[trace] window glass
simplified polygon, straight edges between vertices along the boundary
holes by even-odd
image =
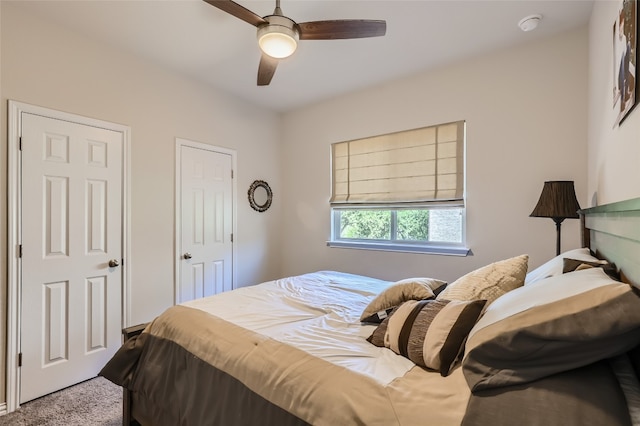
[[[397,211],[397,239],[401,240],[416,241],[428,241],[429,237],[429,233],[430,223],[429,224],[430,211],[425,209],[419,209],[417,210],[403,210]]]
[[[418,209],[340,209],[335,211],[336,218],[335,223],[340,228],[337,239],[350,240],[367,240],[389,242],[424,243],[449,243],[462,244],[463,208],[420,208]]]
[[[391,212],[383,210],[365,210],[357,209],[355,210],[348,210],[340,211],[340,238],[351,239],[386,240],[390,240],[391,236]]]

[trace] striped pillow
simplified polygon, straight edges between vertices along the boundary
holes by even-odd
[[[377,346],[384,346],[409,359],[418,365],[433,370],[439,371],[442,376],[447,376],[457,360],[467,335],[478,319],[486,302],[485,300],[468,301],[424,300],[422,301],[407,301],[397,308],[374,332],[368,340]]]
[[[563,267],[562,274],[580,270],[592,268],[602,268],[604,272],[614,280],[620,281],[620,276],[614,263],[610,263],[604,260],[602,260],[595,262],[569,258],[563,258]]]

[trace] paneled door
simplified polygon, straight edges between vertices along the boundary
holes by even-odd
[[[120,264],[122,260],[122,160],[123,133],[22,112],[21,136],[22,168],[21,232],[22,240],[20,343],[22,363],[20,370],[20,404],[95,376],[121,344],[122,278]]]
[[[215,294],[232,289],[232,229],[232,155],[192,146],[182,145],[179,148],[180,162],[179,179],[180,231],[180,239],[178,251],[180,269],[176,303],[179,303]]]

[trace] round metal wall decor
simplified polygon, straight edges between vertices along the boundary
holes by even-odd
[[[249,188],[248,193],[248,199],[251,207],[255,210],[259,212],[264,212],[271,206],[273,195],[272,191],[268,183],[262,180],[255,180]]]

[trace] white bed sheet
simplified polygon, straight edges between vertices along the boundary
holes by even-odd
[[[273,281],[184,303],[183,305],[204,311],[240,326],[303,350],[312,355],[369,377],[385,385],[402,376],[414,366],[413,362],[386,349],[374,346],[365,340],[374,330],[375,326],[361,324],[359,320],[361,313],[370,301],[391,283],[373,278],[331,271],[322,271]]]

